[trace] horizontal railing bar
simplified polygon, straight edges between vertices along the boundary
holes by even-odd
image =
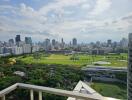
[[[2,97],[7,94],[11,92],[17,88],[27,89],[31,90],[44,92],[57,95],[63,96],[76,98],[80,99],[89,100],[103,100],[105,99],[101,96],[99,96],[97,97],[91,94],[87,94],[79,93],[74,91],[70,91],[58,89],[48,87],[40,86],[33,85],[21,83],[17,83],[1,91],[0,92],[0,97]]]
[[[97,97],[89,94],[85,94],[71,91],[64,90],[52,88],[40,86],[32,85],[28,84],[18,83],[18,87],[21,88],[26,89],[30,89],[31,91],[31,89],[35,91],[40,91],[52,94],[63,96],[71,97],[80,99],[89,100],[103,100],[103,98],[101,97]]]
[[[1,91],[0,92],[0,97],[1,97],[11,92],[17,88],[18,84],[18,83],[15,84]]]

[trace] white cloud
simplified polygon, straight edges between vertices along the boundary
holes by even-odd
[[[95,8],[91,11],[91,15],[97,15],[102,13],[108,9],[110,8],[112,2],[110,1],[112,0],[97,0],[95,6]]]
[[[40,8],[39,12],[41,16],[42,13],[44,15],[48,13],[49,11],[54,10],[59,11],[65,7],[73,6],[77,6],[78,5],[86,2],[88,0],[54,0],[56,1],[48,4],[48,5],[41,8]],[[60,13],[61,13],[61,12],[60,11]]]
[[[86,4],[82,4],[81,8],[84,9],[89,9],[90,7],[90,6],[87,2]]]
[[[88,0],[55,0],[54,2],[50,2],[47,5],[43,6],[37,10],[23,3],[18,7],[15,7],[7,5],[0,5],[0,32],[3,33],[9,33],[7,34],[13,33],[17,33],[30,34],[35,38],[36,37],[39,41],[39,38],[42,39],[49,37],[63,37],[69,41],[71,38],[76,36],[83,39],[83,38],[87,39],[88,38],[94,39],[94,35],[92,34],[96,34],[96,36],[105,36],[105,33],[109,33],[114,34],[117,32],[125,32],[129,30],[130,26],[132,26],[132,23],[130,23],[130,15],[128,16],[124,16],[125,19],[123,20],[120,19],[113,22],[113,20],[111,19],[106,19],[101,20],[96,17],[92,18],[84,18],[86,19],[80,18],[76,19],[80,14],[81,12],[82,16],[84,16],[93,17],[94,14],[95,15],[101,14],[105,11],[109,9],[111,4],[111,0],[97,0],[95,6],[88,3]],[[80,9],[76,11],[76,13],[75,14],[74,9],[70,10],[66,9],[68,8],[73,7],[73,8],[77,7]],[[4,13],[7,13],[10,12],[9,14],[14,17],[7,16],[4,18],[2,18],[2,12],[4,17]],[[50,13],[50,17],[48,16],[49,12],[53,12],[54,13]],[[68,16],[68,18],[65,18],[64,14]],[[46,34],[45,31],[48,33],[50,34]],[[90,14],[93,16],[91,16],[88,14]],[[87,11],[86,13],[84,12]]]

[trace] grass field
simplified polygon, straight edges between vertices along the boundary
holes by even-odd
[[[91,87],[93,88],[98,92],[104,96],[108,97],[119,98],[117,99],[127,100],[126,97],[127,99],[127,94],[126,96],[127,92],[127,86],[122,84],[116,83],[104,83],[96,82],[92,84]]]
[[[17,59],[25,63],[30,64],[38,63],[41,64],[56,64],[71,65],[79,66],[90,65],[94,62],[99,61],[106,61],[112,63],[108,65],[109,64],[105,64],[104,66],[108,66],[123,67],[127,66],[127,54],[113,55],[95,55],[97,56],[82,54],[75,55],[80,59],[76,60],[71,60],[71,57],[74,55],[70,55],[56,54],[51,54],[47,56],[43,56],[45,55],[41,53],[41,57],[40,55],[39,59],[35,59],[33,55],[27,55],[26,57],[20,56],[15,59]]]

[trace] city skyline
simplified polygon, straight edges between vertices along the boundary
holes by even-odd
[[[75,37],[70,40],[71,41],[66,42],[63,37],[59,39],[51,38],[44,38],[44,40],[40,41],[36,41],[32,40],[32,37],[31,36],[27,36],[25,37],[17,34],[17,35],[12,38],[7,39],[7,41],[1,41],[0,39],[0,42],[4,42],[2,43],[7,42],[13,42],[11,43],[23,42],[27,43],[28,41],[29,44],[34,43],[40,43],[38,42],[42,43],[46,41],[47,40],[51,41],[49,42],[51,43],[56,42],[70,44],[70,43],[74,45],[78,44],[82,44],[83,42],[83,44],[98,43],[98,42],[103,43],[107,43],[112,42],[110,43],[118,42],[116,43],[120,42],[125,39],[126,40],[128,41],[128,38],[122,37],[119,41],[115,41],[111,39],[110,38],[105,41],[98,40],[96,41],[84,42],[86,41],[81,42],[77,42],[79,41],[77,37],[76,39]]]
[[[63,37],[66,42],[70,41],[74,37],[78,39],[78,43],[80,43],[84,41],[87,43],[93,41],[105,41],[109,39],[112,39],[113,41],[117,40],[118,42],[121,38],[129,36],[128,35],[128,33],[131,33],[132,29],[131,30],[132,24],[132,9],[131,5],[132,1],[130,0],[43,0],[32,0],[28,1],[24,0],[1,0],[0,5],[0,40],[2,41],[6,41],[10,38],[12,38],[16,35],[19,34],[25,37],[32,36],[32,39],[36,42],[40,40],[41,41],[42,41],[46,38],[54,39],[54,38],[58,40],[62,38]]]

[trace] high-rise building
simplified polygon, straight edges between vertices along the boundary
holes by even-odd
[[[56,42],[54,38],[52,41],[52,45],[55,46]]]
[[[9,45],[12,46],[14,45],[14,40],[13,39],[9,39]]]
[[[61,49],[64,49],[65,44],[63,38],[61,40],[61,46],[60,44]]]
[[[27,44],[31,44],[32,46],[32,41],[31,37],[25,37],[25,43]]]
[[[128,96],[127,95],[128,99],[128,100],[132,100],[132,33],[130,33],[129,36],[129,42],[128,47],[129,45],[128,55],[129,53],[128,60],[128,69],[127,82]]]
[[[0,47],[0,54],[3,54],[4,50],[3,51],[3,47]]]
[[[108,39],[110,40],[107,40],[107,46],[111,46],[112,44],[112,40]]]
[[[62,45],[64,42],[62,37],[61,41]]]
[[[23,51],[24,55],[26,53],[31,53],[32,51],[31,45],[29,44],[25,44],[21,47],[23,47]]]
[[[15,42],[17,43],[21,41],[21,39],[20,35],[16,35]]]
[[[45,50],[50,50],[51,48],[50,39],[45,39]]]
[[[23,54],[23,49],[24,48],[15,46],[13,47],[12,48],[12,54],[17,55]]]
[[[75,46],[77,45],[77,39],[75,38],[73,38],[73,44],[72,42],[73,46]]]
[[[4,45],[3,44],[0,40],[0,47]]]
[[[128,40],[126,38],[122,38],[122,40],[120,42],[120,46],[123,47],[128,47]]]

